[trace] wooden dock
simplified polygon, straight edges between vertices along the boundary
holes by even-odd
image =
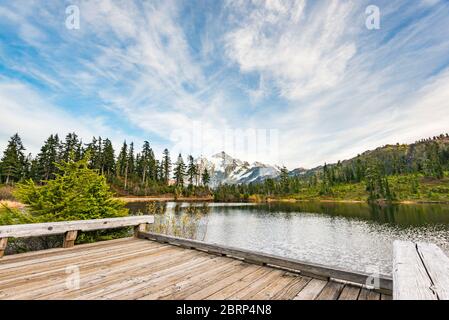
[[[257,265],[227,257],[219,256],[203,252],[136,238],[127,238],[76,246],[70,249],[55,249],[7,256],[0,260],[0,299],[335,299],[353,300],[360,299],[391,299],[390,295],[382,294],[356,286],[327,280],[315,279],[295,273],[270,267]],[[79,275],[79,288],[73,286],[68,277]]]
[[[150,216],[9,226],[0,226],[0,258],[10,237],[24,237],[54,234],[64,234],[64,246],[60,248],[6,256],[0,259],[0,299],[184,299],[188,300],[207,299],[250,299],[263,300],[267,299],[326,300],[391,300],[394,292],[394,299],[447,299],[449,284],[449,259],[435,246],[399,242],[395,244],[395,259],[393,279],[383,275],[372,275],[352,272],[267,254],[147,232],[147,226],[155,220]],[[78,231],[96,230],[121,227],[134,226],[134,237],[74,246]]]

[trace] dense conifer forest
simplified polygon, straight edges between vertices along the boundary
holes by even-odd
[[[295,174],[285,167],[281,168],[279,177],[258,183],[235,185],[222,185],[213,190],[208,187],[211,173],[200,169],[191,155],[184,159],[180,153],[174,161],[166,148],[158,158],[154,153],[148,140],[139,147],[125,141],[117,154],[110,140],[95,136],[90,143],[83,143],[75,133],[70,133],[63,140],[56,134],[49,136],[36,156],[27,153],[19,135],[15,134],[10,139],[0,161],[0,184],[13,185],[20,181],[32,179],[36,184],[43,184],[55,178],[58,171],[57,162],[64,161],[87,159],[88,167],[103,175],[118,195],[131,195],[140,196],[170,194],[177,196],[206,196],[212,193],[216,201],[263,201],[269,198],[285,198],[301,200],[319,199],[340,200],[384,200],[389,201],[408,200],[449,201],[449,135],[445,134],[417,141],[412,144],[399,144],[383,146],[371,151],[367,151],[351,159],[332,164],[327,164]]]
[[[202,195],[209,194],[208,184],[210,179],[207,170],[200,171],[192,156],[188,156],[187,164],[180,153],[173,163],[169,152],[166,148],[158,160],[147,140],[137,152],[134,143],[124,142],[117,155],[110,140],[94,137],[91,142],[86,144],[81,141],[76,133],[69,133],[63,140],[56,134],[49,136],[40,149],[39,153],[34,157],[27,153],[20,137],[17,133],[11,137],[0,161],[0,183],[11,185],[20,181],[31,179],[38,184],[43,184],[47,181],[54,179],[58,171],[57,163],[61,161],[78,161],[87,157],[89,169],[94,169],[100,174],[105,176],[114,190],[121,195],[133,195],[140,196],[165,194]]]

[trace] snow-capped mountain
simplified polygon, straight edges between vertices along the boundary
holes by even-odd
[[[210,186],[215,187],[221,184],[247,184],[253,182],[259,182],[269,178],[275,178],[280,174],[280,169],[276,166],[272,166],[257,162],[251,163],[233,158],[224,152],[221,152],[214,155],[208,159],[204,157],[200,157],[196,161],[201,173],[206,169],[207,169],[211,177]]]

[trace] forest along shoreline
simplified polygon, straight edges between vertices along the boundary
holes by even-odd
[[[341,200],[323,199],[304,199],[274,198],[268,198],[262,201],[247,200],[249,201],[239,201],[245,203],[259,203],[282,202],[312,202],[335,203],[364,203],[387,204],[402,204],[406,205],[408,204],[412,205],[419,204],[449,204],[449,201],[441,201],[419,200],[388,201],[384,201],[380,200],[373,202],[365,200],[357,200],[345,199]],[[128,203],[131,202],[163,201],[176,202],[212,202],[219,203],[224,201],[214,201],[214,198],[212,196],[208,197],[179,197],[177,198],[173,196],[151,196],[137,197],[139,196],[130,197],[118,197],[116,198]]]
[[[245,201],[239,201],[243,203],[267,203],[286,202],[290,203],[305,202],[337,203],[372,203],[382,205],[398,204],[405,205],[428,204],[449,204],[449,201],[414,200],[392,201],[383,201],[379,200],[374,202],[363,200],[339,199],[341,200],[323,199],[304,199],[274,198],[268,198],[262,201],[255,201],[251,200]],[[141,202],[149,202],[153,201],[158,202],[212,202],[219,203],[223,201],[214,201],[213,196],[205,197],[179,197],[163,195],[164,196],[143,196],[141,197],[137,196],[115,197],[115,199],[120,200],[126,203]],[[25,208],[27,205],[18,201],[4,200],[0,200],[0,206],[6,206],[10,208],[21,209]]]

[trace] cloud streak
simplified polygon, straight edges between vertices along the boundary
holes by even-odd
[[[4,142],[17,130],[33,146],[41,142],[46,134],[71,129],[86,137],[102,134],[115,140],[134,139],[137,145],[148,139],[157,150],[177,147],[181,135],[189,135],[196,126],[204,129],[202,143],[193,143],[184,150],[195,155],[218,151],[226,145],[223,133],[249,129],[275,129],[279,134],[279,154],[264,153],[256,155],[242,152],[233,156],[268,162],[278,161],[290,167],[309,167],[350,157],[385,143],[405,142],[446,131],[449,106],[447,100],[449,39],[440,31],[449,29],[449,3],[442,1],[424,1],[411,3],[407,1],[357,1],[229,0],[221,2],[199,0],[194,2],[171,1],[80,0],[81,30],[69,30],[64,27],[65,3],[32,1],[26,6],[11,2],[0,4],[0,112],[0,139]],[[371,4],[379,5],[381,12],[381,30],[365,29],[365,7]]]

